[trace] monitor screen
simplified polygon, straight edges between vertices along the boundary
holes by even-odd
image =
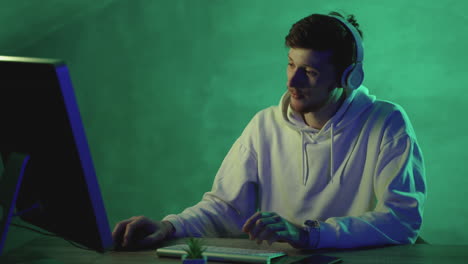
[[[113,247],[111,233],[92,159],[67,66],[61,60],[33,58],[0,56],[0,152],[4,166],[8,165],[9,157],[27,156],[16,195],[12,200],[13,190],[10,196],[2,199],[15,202],[17,216],[26,222],[97,251],[103,252]],[[6,218],[9,213],[4,211],[0,217]],[[3,184],[4,188],[14,188],[14,186]],[[5,172],[9,169],[5,167]]]

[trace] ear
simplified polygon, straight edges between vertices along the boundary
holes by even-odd
[[[341,83],[341,79],[343,72],[338,71],[335,67],[334,69],[335,78],[334,85],[338,88],[343,88]]]

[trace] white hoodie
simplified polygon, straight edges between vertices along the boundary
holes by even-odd
[[[317,248],[347,248],[378,245],[414,243],[421,227],[426,191],[424,160],[409,119],[401,107],[390,102],[377,100],[369,94],[367,87],[361,86],[356,91],[347,91],[347,98],[334,116],[319,130],[307,126],[299,114],[290,108],[290,96],[288,92],[283,95],[278,106],[269,107],[257,113],[233,145],[224,160],[215,178],[211,191],[204,194],[202,201],[177,215],[168,215],[163,219],[171,222],[177,230],[173,237],[200,236],[238,236],[245,221],[257,211],[274,212],[300,227],[307,220],[320,220],[320,240]]]

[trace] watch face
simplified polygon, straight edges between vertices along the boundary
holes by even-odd
[[[319,222],[315,220],[306,220],[304,223],[305,225],[316,228],[319,228],[320,226]]]

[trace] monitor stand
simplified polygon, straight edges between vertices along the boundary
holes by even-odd
[[[9,226],[11,220],[15,215],[16,202],[26,166],[30,158],[30,155],[12,152],[9,156],[7,162],[4,167],[4,171],[2,176],[0,179],[0,256],[2,255],[2,251],[4,247]]]

